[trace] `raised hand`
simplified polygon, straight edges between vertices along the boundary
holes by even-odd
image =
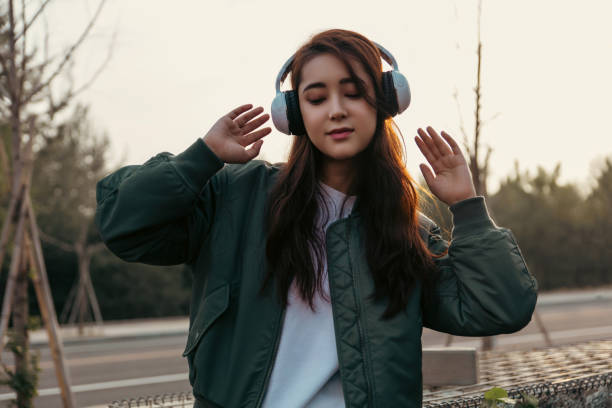
[[[427,133],[421,129],[417,130],[418,134],[415,138],[415,142],[429,163],[433,171],[425,164],[420,164],[420,168],[427,184],[432,193],[449,206],[462,200],[477,196],[475,190],[469,169],[465,159],[459,147],[453,138],[445,132],[441,132],[442,137],[431,127],[427,127]]]
[[[257,117],[263,112],[263,108],[259,107],[252,109],[253,105],[247,104],[238,107],[222,117],[215,123],[202,139],[219,159],[226,163],[245,163],[251,160],[258,155],[263,143],[262,139],[272,131],[270,127],[263,128],[258,130],[269,118],[268,114]],[[245,147],[252,145],[249,149]]]

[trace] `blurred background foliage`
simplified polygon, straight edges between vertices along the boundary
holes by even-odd
[[[87,246],[101,242],[93,221],[96,206],[95,193],[96,182],[111,171],[107,166],[109,143],[107,135],[96,132],[89,117],[88,108],[77,104],[68,117],[55,128],[55,136],[38,148],[33,175],[31,195],[40,231],[54,240],[70,245],[77,243],[85,230]],[[191,280],[190,274],[183,266],[159,267],[123,262],[105,248],[93,256],[90,267],[91,277],[103,317],[107,320],[184,315],[188,313]],[[78,277],[78,261],[76,252],[63,249],[43,239],[42,243],[48,275],[56,310],[59,316]],[[0,297],[4,294],[10,259],[10,255],[5,257],[0,278]],[[7,193],[0,196],[0,223],[4,220],[8,203]],[[30,288],[30,309],[32,314],[38,314],[38,305],[32,288]],[[10,147],[7,127],[0,127],[3,142]],[[0,186],[7,184],[6,175],[0,173]]]
[[[610,270],[612,263],[612,171],[612,158],[606,158],[595,175],[591,191],[582,195],[577,185],[559,183],[561,164],[557,165],[551,172],[539,167],[534,174],[520,170],[517,162],[513,174],[506,177],[501,183],[498,191],[487,198],[487,205],[496,224],[511,229],[518,242],[529,269],[537,278],[540,290],[570,289],[610,285],[612,281]],[[446,205],[437,200],[424,196],[422,211],[441,225],[446,239],[450,238],[452,230],[452,216]]]

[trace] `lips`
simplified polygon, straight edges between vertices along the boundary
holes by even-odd
[[[342,128],[338,128],[331,131],[327,133],[333,140],[342,140],[348,138],[348,137],[354,130],[354,129],[346,127]]]
[[[326,134],[330,135],[339,134],[349,133],[353,131],[354,129],[346,127],[342,127],[344,128],[336,128]]]

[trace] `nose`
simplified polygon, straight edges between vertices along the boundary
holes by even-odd
[[[337,120],[345,118],[347,115],[346,109],[343,104],[342,98],[338,96],[330,96],[330,105],[329,118],[332,120]]]

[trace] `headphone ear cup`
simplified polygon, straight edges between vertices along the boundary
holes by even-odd
[[[286,105],[287,109],[286,110],[288,121],[288,125],[290,133],[295,135],[302,136],[306,134],[306,132],[301,113],[299,105],[299,100],[297,92],[294,90],[284,92]]]
[[[408,82],[403,74],[395,70],[393,71],[388,71],[383,73],[383,78],[382,82],[385,101],[389,110],[389,114],[393,116],[406,110],[410,104],[411,98],[411,94]]]
[[[387,71],[382,73],[382,87],[384,98],[385,107],[390,117],[395,116],[398,112],[398,108],[397,95],[394,87],[392,73],[391,71]]]
[[[274,126],[281,132],[288,135],[290,134],[289,126],[289,122],[287,116],[287,106],[285,97],[284,92],[278,92],[275,97],[271,105],[271,115]]]

